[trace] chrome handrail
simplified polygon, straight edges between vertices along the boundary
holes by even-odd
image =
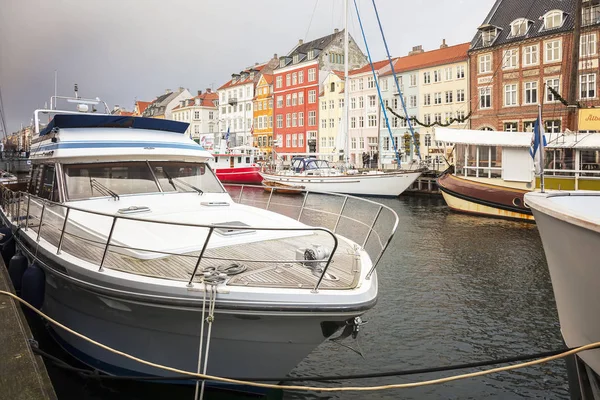
[[[111,228],[106,241],[97,242],[104,247],[98,271],[102,272],[110,247],[133,249],[129,246],[122,246],[110,243],[112,238],[117,220],[129,220],[144,223],[163,224],[187,227],[206,228],[210,232],[204,240],[203,247],[191,277],[187,285],[192,286],[203,258],[210,259],[221,259],[217,257],[203,257],[213,232],[217,227],[222,229],[262,231],[320,231],[330,236],[333,242],[333,248],[328,257],[313,291],[317,292],[338,248],[337,230],[342,218],[354,223],[358,223],[368,228],[367,236],[362,244],[364,248],[372,234],[377,235],[380,249],[373,262],[372,267],[367,276],[370,277],[394,235],[398,225],[398,218],[396,213],[389,207],[367,199],[355,198],[362,202],[378,206],[378,210],[373,222],[369,224],[349,216],[343,215],[348,199],[354,196],[322,192],[311,192],[303,190],[297,190],[305,193],[298,219],[299,221],[305,209],[330,215],[335,215],[336,219],[333,231],[324,227],[315,227],[311,226],[299,228],[252,227],[203,224],[180,222],[160,221],[124,215],[115,215],[52,202],[40,197],[24,192],[15,192],[5,187],[1,187],[2,195],[0,196],[6,212],[10,212],[10,201],[5,201],[16,195],[19,199],[19,204],[15,206],[20,214],[20,203],[25,195],[27,198],[27,209],[25,219],[25,230],[28,229],[32,199],[42,207],[36,241],[45,235],[41,233],[47,206],[57,206],[65,210],[62,228],[56,226],[60,231],[56,254],[60,255],[68,223],[71,210],[94,215],[112,218]],[[336,196],[343,199],[343,205],[338,213],[306,207],[307,199],[312,194]],[[383,209],[389,210],[395,218],[395,222],[388,234],[388,238],[383,246],[380,234],[374,229]],[[266,211],[274,204],[285,205],[282,203],[275,203],[271,202],[275,188],[271,188],[266,207]],[[241,186],[238,201],[243,202],[244,187],[258,187],[246,185],[225,185],[229,186]],[[281,260],[265,260],[272,262],[298,262],[298,260]],[[136,249],[143,251],[163,253],[149,249]],[[257,260],[247,259],[237,261],[257,262]],[[188,256],[183,254],[171,254],[179,256]],[[299,208],[298,206],[289,204],[288,206]]]

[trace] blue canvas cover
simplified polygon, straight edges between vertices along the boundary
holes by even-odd
[[[57,114],[47,126],[40,132],[40,136],[48,134],[55,128],[129,128],[155,130],[179,133],[183,134],[190,125],[187,123],[169,120],[129,116],[107,115],[81,114]]]

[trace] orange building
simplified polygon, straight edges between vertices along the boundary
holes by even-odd
[[[271,154],[273,143],[273,89],[272,85],[273,79],[273,75],[269,74],[262,74],[256,86],[256,96],[254,97],[253,118],[253,140],[254,146],[259,148],[261,152],[267,155]]]

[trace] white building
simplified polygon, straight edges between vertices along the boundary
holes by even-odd
[[[142,115],[144,117],[148,117],[162,119],[172,119],[172,112],[173,108],[180,104],[180,101],[193,97],[191,93],[186,89],[181,87],[176,91],[166,90],[164,94],[158,97],[145,109]]]
[[[210,89],[206,89],[206,92],[198,91],[198,95],[190,99],[180,101],[180,104],[173,108],[172,113],[172,119],[176,121],[186,122],[190,124],[186,132],[188,136],[199,143],[202,143],[206,148],[211,149],[216,141],[219,131],[218,122],[219,118],[218,113],[218,108],[219,102],[218,95]]]

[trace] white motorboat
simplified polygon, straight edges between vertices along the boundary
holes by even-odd
[[[0,171],[0,184],[10,184],[17,183],[18,181],[18,177],[6,171]]]
[[[339,328],[360,324],[358,317],[375,305],[378,294],[375,267],[394,234],[399,219],[392,209],[371,201],[332,194],[304,193],[304,197],[291,197],[257,188],[240,187],[234,201],[207,164],[213,155],[185,136],[186,123],[144,118],[86,114],[72,115],[53,110],[36,110],[35,117],[37,132],[40,113],[58,114],[33,142],[31,180],[27,192],[15,192],[2,187],[2,221],[13,230],[17,246],[33,265],[29,265],[28,284],[37,287],[38,305],[52,318],[89,337],[111,347],[152,362],[189,371],[197,371],[200,357],[204,368],[212,375],[254,378],[284,375]],[[131,361],[93,345],[59,329],[53,329],[60,344],[80,360],[97,369],[112,374],[173,376],[167,372]],[[203,312],[209,313],[213,287],[216,291],[211,335],[203,325]]]
[[[376,196],[398,196],[408,188],[422,174],[423,170],[405,170],[389,172],[381,172],[373,171],[362,173],[356,170],[342,171],[329,165],[328,161],[314,158],[294,157],[290,169],[276,173],[260,173],[266,185],[274,183],[283,186],[302,188],[312,191],[324,191],[357,195]]]
[[[600,246],[600,193],[593,191],[560,191],[546,193],[532,192],[525,194],[525,203],[532,210],[542,241],[552,282],[563,338],[569,347],[576,347],[600,341],[600,322],[596,317],[600,312],[600,293],[598,289],[600,278],[596,248]],[[577,354],[596,374],[600,374],[600,350],[591,350]]]

